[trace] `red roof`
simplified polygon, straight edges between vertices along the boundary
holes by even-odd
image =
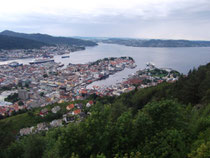
[[[14,105],[15,112],[16,111],[20,110],[19,109],[19,106],[18,105]]]
[[[4,108],[0,108],[0,113],[5,113],[6,111],[6,109]]]
[[[116,65],[116,62],[114,61],[109,62],[113,65]]]
[[[79,93],[82,94],[87,94],[87,90],[80,90]]]
[[[81,99],[82,101],[83,97],[81,96],[76,96],[77,101],[78,100]]]
[[[70,110],[74,108],[74,104],[70,104],[65,108],[68,110]]]
[[[89,83],[90,83],[93,81],[91,80],[86,81]]]
[[[75,116],[76,115],[80,113],[81,113],[81,109],[77,109],[75,110],[74,111]]]
[[[44,108],[46,109],[42,109],[39,114],[42,116],[46,115],[48,113],[48,109]]]
[[[88,103],[92,105],[94,104],[92,103],[94,103],[91,99]]]
[[[124,82],[126,84],[141,84],[142,82],[142,80],[140,79],[130,79]]]

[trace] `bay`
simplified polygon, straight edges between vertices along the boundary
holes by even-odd
[[[95,47],[87,47],[86,50],[70,53],[70,58],[61,58],[61,55],[54,56],[55,62],[62,62],[65,66],[71,63],[76,64],[81,63],[81,64],[90,62],[107,57],[115,57],[128,56],[132,57],[135,61],[137,66],[135,69],[126,69],[111,76],[105,80],[99,81],[92,83],[89,87],[96,85],[103,86],[101,85],[108,86],[114,84],[123,80],[123,78],[127,78],[129,74],[133,73],[140,69],[144,69],[147,62],[153,62],[157,67],[164,68],[171,68],[177,70],[183,74],[187,74],[190,69],[196,68],[200,65],[204,65],[210,61],[210,47],[189,47],[167,48],[162,48],[140,47],[132,47],[114,44],[109,44],[99,43],[99,45]],[[33,59],[21,59],[19,60],[13,60],[23,64],[27,64]],[[0,64],[7,64],[13,61],[6,61],[4,62],[0,62]]]

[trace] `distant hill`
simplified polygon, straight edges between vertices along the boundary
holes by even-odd
[[[104,40],[101,41],[104,43],[110,43],[123,45],[137,47],[210,47],[210,41],[198,41],[180,40],[171,40],[151,39],[149,40],[135,39],[111,38],[110,39]]]
[[[83,46],[93,46],[97,45],[96,43],[91,41],[79,39],[66,37],[56,37],[45,34],[38,34],[40,33],[35,34],[31,34],[19,33],[7,30],[6,30],[2,32],[1,31],[0,35],[5,35],[14,37],[18,37],[28,39],[37,41],[49,44],[64,44],[68,45]]]
[[[30,49],[39,48],[43,46],[48,46],[51,44],[48,44],[41,42],[33,40],[17,37],[8,36],[4,35],[0,35],[0,49]]]

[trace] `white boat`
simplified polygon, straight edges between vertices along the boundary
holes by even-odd
[[[54,59],[39,59],[29,62],[29,64],[38,64],[50,62],[54,62]]]

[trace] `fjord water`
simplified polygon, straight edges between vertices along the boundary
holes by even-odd
[[[98,46],[94,47],[88,47],[86,50],[82,51],[75,52],[70,54],[70,58],[60,58],[60,56],[55,56],[55,61],[57,62],[61,62],[65,64],[72,63],[86,63],[92,61],[93,61],[107,57],[115,57],[128,56],[132,57],[135,61],[137,65],[137,69],[141,69],[145,68],[145,64],[148,62],[152,62],[153,63],[158,67],[163,67],[172,68],[179,71],[180,72],[185,74],[191,69],[196,68],[200,65],[203,65],[209,62],[210,62],[210,47],[190,47],[168,48],[162,48],[140,47],[131,47],[113,44],[106,44],[100,43]]]
[[[164,68],[171,68],[177,70],[183,74],[187,74],[190,69],[196,68],[200,65],[203,65],[210,62],[210,47],[189,47],[167,48],[163,48],[141,47],[132,47],[120,45],[99,43],[99,45],[95,47],[90,47],[86,48],[86,50],[70,53],[70,58],[63,58],[59,55],[54,57],[55,62],[60,62],[66,65],[70,63],[76,64],[79,63],[86,63],[107,57],[113,57],[128,56],[132,57],[135,61],[137,66],[135,69],[126,69],[122,71],[110,76],[108,79],[92,83],[95,85],[107,85],[114,84],[120,81],[124,78],[128,77],[128,75],[134,73],[136,70],[145,68],[146,62],[150,62],[154,63],[157,67]],[[22,63],[27,64],[33,59],[24,59],[22,60],[14,60]],[[0,62],[0,64],[10,63],[11,61],[5,62]]]

